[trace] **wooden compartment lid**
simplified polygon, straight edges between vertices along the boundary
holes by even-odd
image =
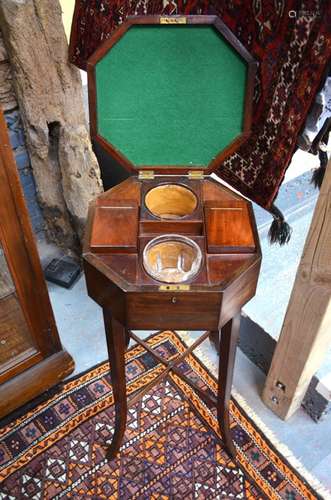
[[[198,170],[208,174],[215,170],[248,139],[250,134],[253,91],[256,64],[253,58],[217,16],[197,16],[175,17],[146,16],[129,18],[88,60],[90,122],[92,139],[99,143],[113,158],[130,171],[151,170],[155,173],[179,175]]]
[[[208,254],[241,253],[255,253],[257,250],[252,218],[249,206],[245,200],[228,201],[224,201],[206,203],[205,208],[205,214],[207,241]]]
[[[103,254],[111,252],[114,253],[137,253],[138,225],[138,203],[134,200],[127,200],[119,201],[105,200],[95,206],[90,238],[90,248],[93,253],[99,253]]]

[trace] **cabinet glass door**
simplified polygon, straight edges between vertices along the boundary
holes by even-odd
[[[0,374],[11,368],[36,352],[29,328],[21,307],[3,249],[0,242]]]

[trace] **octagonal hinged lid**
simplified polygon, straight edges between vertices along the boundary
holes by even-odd
[[[113,158],[130,171],[152,171],[158,174],[184,174],[198,172],[208,174],[216,169],[247,140],[250,134],[253,92],[256,64],[253,58],[231,32],[217,16],[196,16],[176,17],[144,16],[129,18],[90,58],[88,62],[90,123],[92,139],[99,143]]]

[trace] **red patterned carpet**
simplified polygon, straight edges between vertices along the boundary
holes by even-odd
[[[130,410],[124,442],[119,455],[114,461],[108,462],[105,457],[105,443],[111,439],[113,418],[112,393],[108,363],[103,364],[68,382],[54,395],[0,428],[0,500],[31,499],[135,499],[281,499],[292,500],[321,498],[313,490],[276,450],[236,402],[232,401],[232,431],[238,453],[238,464],[234,463],[224,451],[218,431],[215,415],[187,385],[174,374],[170,375],[167,381],[156,386]],[[127,352],[127,389],[130,396],[156,377],[162,370],[162,365],[140,347],[136,346]],[[148,342],[159,354],[167,358],[174,357],[185,350],[185,346],[176,334],[168,331],[150,337]],[[190,355],[180,368],[202,388],[215,393],[216,387],[215,380],[194,356]]]

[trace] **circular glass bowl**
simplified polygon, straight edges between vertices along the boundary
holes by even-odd
[[[202,253],[200,247],[192,240],[184,236],[168,234],[157,237],[151,240],[146,246],[143,253],[143,264],[146,271],[151,277],[161,282],[168,283],[181,283],[193,278],[200,270],[202,259]]]
[[[198,203],[197,198],[191,190],[183,186],[176,184],[164,184],[151,189],[145,196],[145,205],[152,215],[156,216],[162,219],[179,219],[191,214],[196,208]]]

